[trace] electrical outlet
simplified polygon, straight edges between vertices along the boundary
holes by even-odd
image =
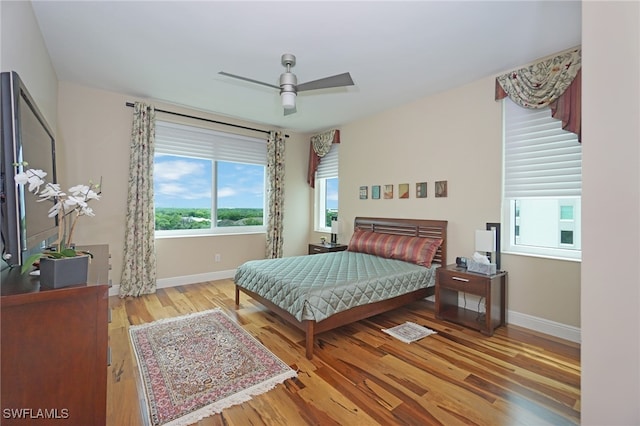
[[[215,254],[215,262],[220,262],[221,260],[221,255],[219,254]]]

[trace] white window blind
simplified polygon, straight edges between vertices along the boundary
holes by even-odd
[[[333,143],[329,152],[323,157],[321,159],[316,172],[316,179],[331,178],[338,177],[338,158],[339,144]]]
[[[156,121],[156,149],[160,152],[171,155],[186,156],[201,158],[210,158],[220,161],[224,161],[265,165],[267,152],[265,140],[227,133],[196,127],[160,121]]]
[[[560,121],[551,117],[549,108],[537,109],[528,109],[519,106],[507,98],[505,104],[505,198],[554,197],[581,196],[581,146],[575,134],[563,130]]]

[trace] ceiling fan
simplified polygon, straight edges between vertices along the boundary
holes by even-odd
[[[286,71],[280,75],[279,86],[232,74],[222,71],[218,74],[278,89],[280,93],[285,116],[296,112],[296,98],[297,92],[354,85],[352,78],[348,72],[303,83],[298,85],[296,76],[291,72],[291,68],[296,65],[296,57],[292,54],[282,54],[281,61],[282,65],[286,67]]]

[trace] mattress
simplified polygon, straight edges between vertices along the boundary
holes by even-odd
[[[361,305],[381,301],[434,285],[435,281],[435,270],[440,265],[434,264],[429,268],[399,260],[384,258],[359,252],[341,251],[321,254],[262,260],[248,261],[237,269],[234,280],[237,285],[259,295],[292,314],[298,320],[314,320],[318,322],[336,313]]]

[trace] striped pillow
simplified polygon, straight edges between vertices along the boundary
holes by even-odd
[[[392,243],[392,247],[391,258],[405,261],[417,264],[426,267],[430,267],[434,256],[438,248],[442,243],[442,239],[435,239],[415,237],[399,236],[394,236],[397,237]]]
[[[391,258],[391,246],[389,242],[394,235],[378,233],[356,229],[353,234],[349,243],[348,248],[349,251],[366,253],[386,258]]]
[[[349,251],[366,253],[382,257],[401,260],[417,264],[426,267],[430,267],[436,251],[442,242],[442,239],[435,239],[378,233],[356,229],[349,243],[348,249]]]

